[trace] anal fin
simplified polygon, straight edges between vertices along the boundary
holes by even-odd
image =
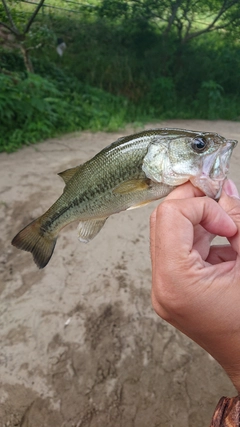
[[[78,227],[78,232],[79,240],[82,242],[87,243],[95,237],[99,232],[105,223],[106,219],[108,218],[102,218],[98,219],[93,219],[84,221],[80,221]]]

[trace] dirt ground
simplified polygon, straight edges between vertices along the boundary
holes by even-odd
[[[0,155],[0,380],[0,427],[202,427],[208,427],[214,409],[221,395],[234,396],[236,392],[223,371],[213,359],[191,341],[159,318],[153,311],[150,300],[151,272],[149,252],[149,216],[157,202],[141,209],[122,213],[110,218],[98,236],[88,245],[81,244],[77,238],[76,224],[71,225],[62,231],[53,256],[48,266],[43,270],[38,270],[30,254],[13,248],[10,243],[13,236],[25,225],[45,211],[62,192],[63,183],[56,173],[82,163],[122,135],[132,133],[134,129],[129,128],[120,133],[77,133],[25,148],[16,153]],[[219,121],[166,121],[145,127],[176,127],[207,131],[215,131],[229,138],[240,139],[240,123]],[[240,143],[235,151],[231,162],[230,175],[240,188],[239,160]]]

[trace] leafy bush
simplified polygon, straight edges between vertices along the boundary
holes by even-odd
[[[63,91],[63,81],[57,84],[38,75],[32,73],[26,79],[20,74],[15,73],[11,75],[0,74],[0,151],[12,152],[24,144],[34,143],[49,137],[60,133],[83,129],[89,129],[96,130],[105,129],[114,130],[120,127],[126,121],[127,107],[127,102],[123,99],[107,94],[100,90],[81,86],[76,88],[65,86]]]
[[[19,50],[0,49],[0,92],[0,151],[11,151],[25,144],[33,143],[54,135],[81,129],[104,130],[114,130],[131,121],[137,122],[149,119],[185,118],[220,119],[239,120],[240,116],[240,57],[239,42],[226,31],[216,31],[191,40],[186,43],[180,42],[177,32],[173,29],[167,33],[161,25],[157,26],[158,19],[152,19],[151,10],[158,4],[164,10],[165,6],[164,2],[124,2],[104,0],[93,4],[81,5],[79,14],[65,14],[46,8],[44,14],[39,14],[26,42],[36,75],[28,75]],[[56,55],[55,42],[59,36],[66,42],[67,48],[61,58]],[[43,46],[35,50],[36,45]],[[23,12],[20,19],[25,19]]]
[[[162,116],[167,112],[172,110],[176,110],[175,106],[176,104],[176,95],[175,86],[172,78],[168,77],[159,77],[154,80],[151,84],[149,93],[147,97],[148,103],[150,107],[150,114]]]
[[[11,71],[17,72],[21,72],[26,74],[25,69],[24,62],[22,56],[15,50],[9,51],[11,50],[3,49],[5,50],[0,50],[0,60],[1,68]]]
[[[195,102],[195,106],[201,115],[209,119],[214,119],[218,118],[218,117],[221,112],[223,104],[223,97],[224,91],[221,85],[214,81],[210,80],[211,81],[205,81],[202,83]]]

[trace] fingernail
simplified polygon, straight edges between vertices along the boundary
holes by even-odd
[[[235,184],[232,180],[228,179],[224,181],[223,189],[228,196],[231,196],[239,198],[239,193],[237,188]]]

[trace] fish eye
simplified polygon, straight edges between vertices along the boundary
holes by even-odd
[[[198,137],[200,138],[196,138],[191,144],[192,147],[194,151],[198,152],[199,153],[205,151],[205,149],[207,146],[207,142],[204,138]]]

